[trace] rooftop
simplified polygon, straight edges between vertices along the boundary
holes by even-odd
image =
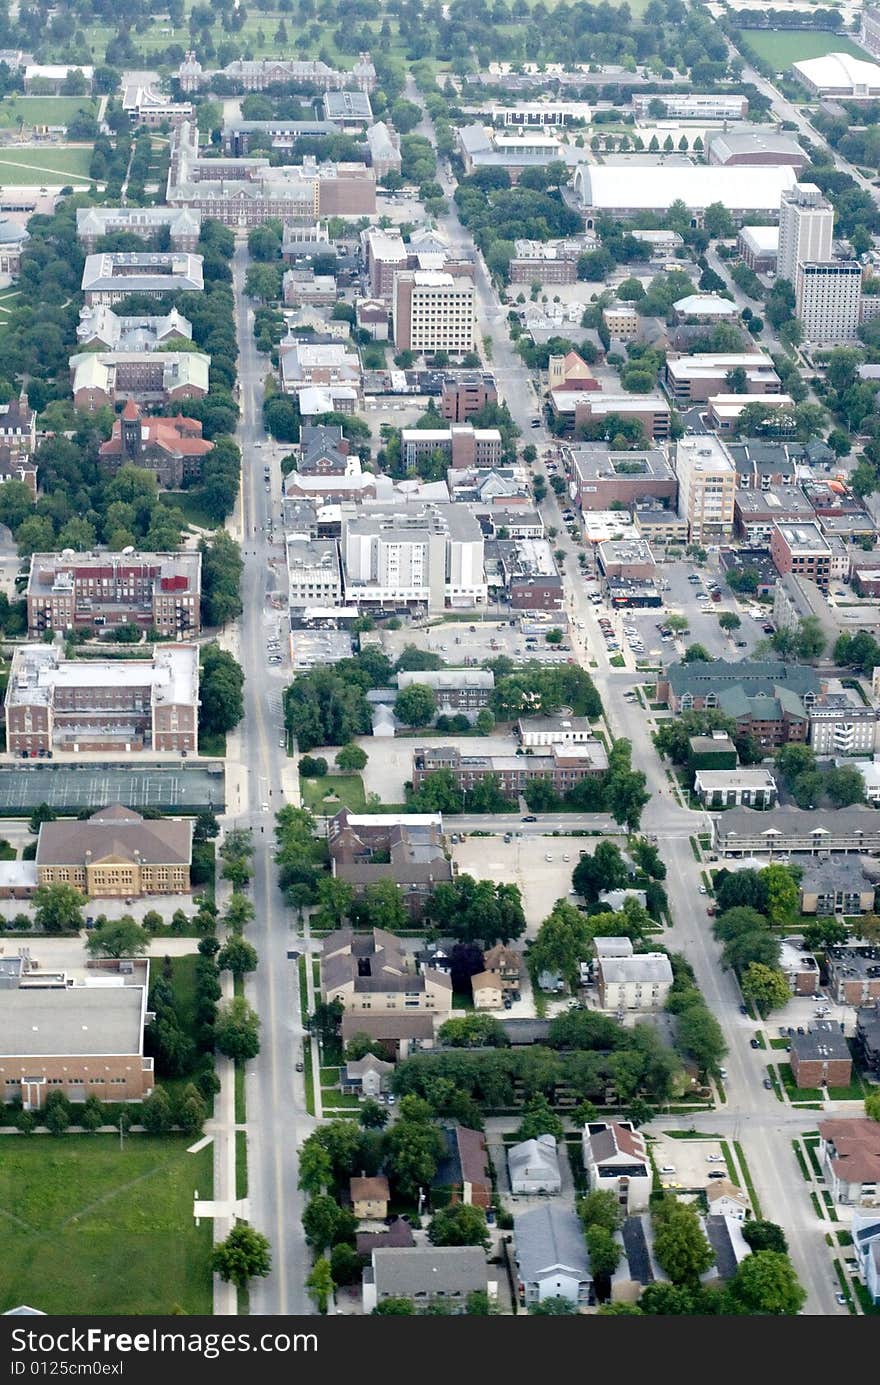
[[[125,985],[125,977],[113,976],[64,986],[22,987],[0,991],[0,1056],[23,1057],[141,1055],[143,1050],[143,1029],[146,1001],[145,985]]]
[[[575,1272],[583,1281],[591,1278],[590,1263],[579,1218],[573,1209],[548,1203],[532,1210],[514,1213],[514,1239],[520,1280],[526,1284],[534,1283],[555,1267],[564,1268]]]

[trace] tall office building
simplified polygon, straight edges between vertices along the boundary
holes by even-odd
[[[736,468],[723,443],[711,434],[680,439],[676,445],[675,467],[679,486],[678,508],[679,516],[687,520],[689,542],[701,544],[729,537],[732,531],[737,480]]]
[[[814,184],[798,184],[782,194],[780,206],[777,276],[796,285],[798,265],[808,262],[830,261],[832,256],[833,208]]]
[[[854,261],[805,262],[798,265],[796,285],[796,312],[804,327],[805,339],[812,343],[836,343],[853,340],[857,337],[859,324],[862,280],[861,265]]]
[[[443,350],[457,356],[474,350],[475,306],[475,286],[472,279],[438,271],[400,271],[395,277],[394,306],[394,341],[399,351],[409,350],[417,354],[430,353]]]

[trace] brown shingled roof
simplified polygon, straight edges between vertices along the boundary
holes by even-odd
[[[350,1178],[350,1196],[353,1203],[369,1200],[387,1201],[390,1196],[390,1192],[388,1180],[384,1175],[368,1177],[364,1176]]]

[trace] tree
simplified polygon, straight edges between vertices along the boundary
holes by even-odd
[[[761,1219],[755,1219],[744,1222],[742,1226],[743,1237],[754,1253],[767,1250],[783,1254],[787,1254],[788,1248],[786,1238],[782,1230],[777,1224]]]
[[[238,936],[234,935],[229,937],[218,953],[216,959],[219,970],[228,970],[237,978],[255,970],[258,963],[258,958],[256,950],[251,944]]]
[[[226,1282],[233,1282],[239,1290],[244,1290],[253,1277],[267,1277],[271,1271],[271,1258],[269,1242],[265,1236],[253,1228],[246,1222],[239,1222],[228,1235],[226,1239],[214,1248],[211,1259],[212,1270]]]
[[[242,669],[232,655],[215,644],[209,644],[202,647],[200,655],[200,694],[199,728],[200,734],[221,735],[233,729],[243,717],[243,691],[244,675]]]
[[[850,929],[843,919],[835,917],[820,917],[803,927],[803,937],[805,945],[810,951],[824,950],[831,946],[839,945],[845,943],[849,937]]]
[[[432,688],[426,685],[415,683],[399,691],[394,703],[394,715],[405,725],[416,727],[428,725],[436,718],[437,705],[436,696]]]
[[[683,657],[683,662],[687,663],[698,662],[711,662],[712,658],[705,646],[699,643],[694,643],[686,648]]]
[[[160,1086],[155,1089],[153,1093],[141,1106],[141,1122],[148,1133],[156,1135],[167,1133],[171,1128],[173,1123],[173,1114],[170,1101],[164,1088]]]
[[[96,928],[87,939],[86,949],[91,957],[124,958],[141,956],[146,952],[149,945],[150,937],[146,929],[137,923],[133,917],[126,915],[117,920],[108,920],[100,928]]]
[[[311,1271],[306,1280],[306,1288],[320,1315],[325,1315],[335,1287],[330,1263],[326,1258],[322,1257],[315,1261]]]
[[[861,775],[853,766],[838,766],[826,772],[824,784],[825,790],[835,807],[842,807],[864,802],[865,796],[865,785]]]
[[[432,1244],[439,1246],[480,1246],[487,1251],[489,1247],[489,1239],[485,1215],[481,1208],[463,1203],[454,1203],[435,1212],[428,1229],[428,1238]]]
[[[360,746],[354,743],[349,743],[338,752],[335,758],[335,762],[338,768],[345,771],[359,772],[364,769],[368,761],[368,755]]]
[[[529,1314],[534,1315],[551,1315],[555,1316],[574,1315],[578,1312],[577,1303],[563,1296],[550,1296],[540,1301],[529,1305]]]
[[[379,1302],[372,1311],[372,1315],[415,1315],[416,1310],[412,1301],[403,1297],[389,1297]]]
[[[797,777],[806,772],[815,770],[816,766],[815,754],[810,747],[795,742],[781,747],[776,753],[775,762],[778,768],[790,786]]]
[[[350,916],[355,897],[354,889],[349,883],[338,877],[322,877],[317,885],[318,907],[313,922],[318,927],[333,930],[341,926]]]
[[[676,1024],[677,1042],[682,1051],[690,1056],[704,1072],[716,1070],[727,1049],[721,1028],[716,1018],[700,999],[678,1012]]]
[[[880,1091],[873,1091],[866,1094],[864,1102],[865,1115],[869,1119],[880,1122]]]
[[[41,803],[34,808],[30,816],[28,824],[28,830],[35,835],[39,834],[41,825],[45,822],[51,822],[57,819],[57,813],[48,803]]]
[[[771,924],[779,926],[791,923],[799,913],[799,893],[797,885],[789,870],[783,865],[769,865],[761,871],[761,878],[764,886],[766,903],[765,910]]]
[[[577,1206],[578,1214],[584,1227],[601,1226],[610,1232],[616,1231],[623,1222],[623,1212],[614,1193],[609,1190],[594,1190],[578,1201]]]
[[[240,1063],[255,1058],[260,1050],[258,1033],[259,1021],[257,1014],[242,996],[237,996],[218,1009],[214,1027],[215,1046],[220,1053]]]
[[[60,882],[37,887],[33,897],[34,908],[33,912],[34,922],[37,927],[48,933],[72,932],[81,930],[84,925],[82,909],[86,901],[84,896],[72,886]]]
[[[428,1187],[435,1174],[443,1149],[443,1140],[437,1127],[425,1119],[412,1119],[405,1117],[402,1102],[400,1116],[384,1137],[385,1147],[389,1172],[401,1198],[412,1201],[417,1198],[420,1187]]]
[[[333,1185],[333,1167],[330,1155],[324,1145],[310,1137],[304,1143],[300,1153],[298,1186],[312,1197],[318,1196]]]
[[[368,884],[360,897],[355,900],[352,911],[358,925],[392,932],[406,927],[409,919],[399,888],[393,879],[382,879]]]
[[[704,1235],[697,1210],[693,1204],[683,1203],[667,1195],[658,1203],[653,1212],[655,1254],[658,1262],[675,1284],[696,1285],[700,1277],[713,1263],[714,1255]]]
[[[524,1109],[523,1117],[516,1133],[516,1141],[523,1141],[536,1138],[541,1135],[550,1135],[558,1142],[565,1136],[562,1122],[552,1109],[544,1094],[537,1094],[530,1099]]]
[[[341,1207],[335,1198],[326,1193],[310,1198],[303,1213],[302,1222],[307,1242],[319,1256],[336,1241],[342,1220],[350,1218],[351,1214]]]
[[[734,612],[724,611],[718,616],[719,625],[724,631],[732,632],[740,628],[742,623],[740,617]]]
[[[602,840],[596,847],[592,855],[584,854],[579,860],[572,873],[572,883],[576,891],[588,901],[596,901],[603,891],[619,889],[627,883],[629,877],[627,867],[617,843]]]
[[[728,1297],[739,1311],[751,1314],[770,1315],[797,1315],[806,1300],[806,1293],[798,1281],[793,1267],[787,1255],[771,1250],[760,1250],[744,1258],[727,1288]]]
[[[379,1102],[372,1098],[368,1098],[361,1103],[359,1113],[359,1122],[364,1130],[372,1129],[379,1130],[384,1128],[388,1121],[388,1112]]]
[[[559,972],[572,990],[578,985],[580,962],[589,960],[591,954],[593,935],[588,918],[572,905],[560,900],[541,925],[527,952],[527,966],[534,986],[541,971]]]
[[[585,1231],[585,1239],[590,1259],[591,1269],[594,1279],[609,1280],[620,1260],[621,1251],[611,1231],[602,1225],[594,1224],[587,1227]]]
[[[791,991],[784,974],[778,967],[768,966],[758,961],[753,961],[748,964],[742,977],[741,988],[744,999],[754,1003],[763,1013],[782,1007],[787,1004],[791,997]]]

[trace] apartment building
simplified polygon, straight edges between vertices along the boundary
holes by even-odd
[[[396,274],[394,286],[394,342],[399,351],[407,350],[419,354],[429,354],[443,350],[455,356],[474,350],[475,313],[475,285],[471,279],[439,271],[406,270]]]
[[[772,535],[778,524],[793,524],[798,525],[814,522],[815,512],[799,487],[785,486],[773,489],[739,488],[735,493],[734,512],[736,533],[751,547],[769,547]]]
[[[498,392],[494,375],[488,372],[472,371],[444,375],[439,406],[442,417],[449,423],[464,423],[488,405],[498,403]]]
[[[407,268],[410,253],[397,227],[383,228],[372,226],[361,232],[360,240],[371,296],[391,301],[394,293],[394,280],[397,273]]]
[[[828,1119],[818,1124],[820,1138],[819,1157],[833,1201],[837,1204],[859,1206],[877,1206],[880,1201],[880,1125],[866,1117]]]
[[[614,1122],[597,1122],[585,1124],[582,1136],[582,1155],[589,1189],[610,1191],[626,1213],[631,1214],[647,1210],[651,1193],[652,1167],[643,1135],[628,1121]]]
[[[288,579],[288,603],[291,611],[300,611],[312,608],[334,609],[342,605],[342,584],[338,550],[336,540],[312,540],[293,535],[287,535],[286,552]]]
[[[144,1055],[144,1030],[148,1019],[149,959],[126,961],[106,960],[81,972],[41,971],[22,957],[0,959],[0,1099],[7,1104],[19,1100],[26,1111],[41,1111],[50,1092],[60,1092],[76,1103],[95,1096],[102,1102],[140,1101],[150,1096],[154,1085],[154,1059]]]
[[[38,885],[68,884],[79,890],[88,898],[140,898],[145,896],[189,893],[193,825],[190,819],[147,819],[119,803],[98,810],[86,820],[60,820],[41,824],[36,857]]]
[[[722,856],[764,855],[783,858],[792,853],[823,857],[831,853],[875,853],[880,851],[880,830],[875,809],[859,806],[832,810],[802,810],[792,806],[779,806],[758,815],[750,809],[733,808],[713,819],[713,848]],[[880,998],[880,950],[874,949],[876,953],[876,991],[868,992],[865,984],[875,978],[862,978],[862,974],[872,963],[853,971],[853,998],[846,1003],[858,1004],[873,994]],[[830,994],[837,999],[836,986],[830,986]],[[829,949],[829,974],[832,963]]]
[[[201,230],[201,215],[186,208],[150,207],[86,207],[77,209],[76,216],[77,237],[88,255],[94,252],[98,242],[103,236],[120,233],[131,233],[143,239],[151,239],[167,229],[172,251],[192,254],[197,248]]]
[[[113,304],[133,294],[156,298],[182,291],[202,291],[204,286],[201,255],[179,252],[121,252],[87,254],[80,287],[86,304]]]
[[[354,815],[343,809],[328,825],[328,843],[333,875],[349,884],[359,897],[372,884],[389,880],[395,884],[411,918],[418,921],[423,916],[425,905],[438,884],[452,882],[454,869],[446,851],[440,814],[399,816],[381,815]],[[428,967],[435,975],[440,969]]]
[[[831,858],[821,861],[810,861],[803,867],[799,887],[802,912],[820,917],[839,915],[852,917],[873,911],[875,903],[876,883],[859,863]]]
[[[817,755],[836,755],[873,754],[877,746],[878,730],[878,708],[863,703],[857,692],[836,679],[824,679],[819,692],[809,708],[810,722],[810,743]]]
[[[690,542],[703,545],[717,543],[731,534],[734,520],[734,504],[737,482],[736,469],[723,443],[710,435],[681,438],[676,444],[675,467],[678,480],[678,512],[687,521]]]
[[[647,440],[663,441],[669,437],[670,407],[660,395],[613,395],[602,392],[596,381],[589,391],[574,389],[551,389],[550,394],[551,405],[558,420],[575,429],[605,423],[614,415],[640,424]]]
[[[814,184],[797,183],[794,187],[782,193],[779,214],[779,235],[777,265],[777,278],[788,280],[796,288],[798,268],[800,264],[829,262],[832,257],[833,223],[834,215],[832,206]]]
[[[830,583],[831,563],[831,551],[828,541],[815,521],[804,521],[796,524],[776,523],[770,535],[770,554],[777,569],[781,576],[791,573],[809,579],[823,592],[827,592]]]
[[[27,759],[49,751],[71,753],[98,751],[124,755],[146,751],[195,752],[197,748],[199,673],[197,645],[167,644],[155,647],[152,658],[118,660],[64,659],[57,645],[31,645],[16,648],[5,698],[8,751]]]
[[[861,319],[862,286],[863,278],[862,266],[856,261],[821,261],[800,262],[797,270],[796,289],[796,315],[803,322],[805,338],[809,343],[834,345],[856,339]]]
[[[423,1012],[448,1017],[452,1001],[452,985],[449,975],[428,968],[418,973],[411,972],[405,950],[399,938],[383,930],[374,929],[368,934],[355,934],[351,928],[341,928],[330,934],[323,942],[320,961],[321,992],[325,1002],[340,1001],[348,1012],[394,1012],[402,1014]]]
[[[454,423],[445,429],[402,429],[401,434],[401,455],[406,468],[415,469],[422,458],[436,453],[447,459],[453,469],[489,468],[500,464],[502,453],[502,437],[498,428],[476,429],[470,423]]]
[[[605,940],[597,938],[596,974],[600,1009],[617,1011],[634,1010],[639,1011],[663,1009],[674,979],[668,955],[664,952],[634,953],[631,939],[617,939],[623,948],[614,955],[606,955],[599,945]]]
[[[448,607],[470,607],[487,603],[487,588],[484,567],[484,538],[477,520],[467,507],[456,504],[415,504],[411,506],[397,505],[389,509],[370,509],[343,516],[341,545],[346,603],[394,609],[418,606],[437,613]]]
[[[805,1033],[793,1033],[790,1037],[790,1062],[795,1085],[800,1088],[849,1087],[852,1075],[852,1057],[839,1023],[828,1020],[818,1020],[807,1026]]]
[[[126,623],[157,631],[163,637],[197,636],[200,632],[201,556],[196,550],[171,553],[78,553],[71,555],[34,553],[31,557],[26,593],[29,636],[39,640],[47,630],[67,632],[83,629],[102,635]]]
[[[563,794],[586,778],[595,778],[604,774],[608,766],[607,752],[600,741],[573,745],[554,743],[548,746],[545,754],[515,755],[468,755],[453,747],[416,748],[413,752],[412,784],[415,790],[438,769],[451,772],[459,788],[466,792],[492,775],[502,795],[513,797],[522,792],[526,784],[536,778],[547,778],[557,793]]]
[[[157,407],[205,397],[209,388],[210,357],[199,352],[137,351],[88,352],[70,356],[71,388],[75,407],[84,412],[94,412],[101,408],[112,407],[120,400],[132,399],[143,405]]]
[[[758,352],[745,353],[709,353],[686,356],[666,356],[666,387],[672,398],[679,404],[702,403],[723,392],[732,373],[741,371],[745,374],[746,395],[763,395],[781,392],[781,382],[770,358]]]
[[[734,806],[745,806],[761,809],[772,807],[778,798],[776,780],[767,768],[753,766],[744,768],[726,769],[697,769],[694,780],[694,794],[705,807],[712,808]]]
[[[837,1003],[858,1006],[862,1006],[880,1000],[880,947],[866,944],[862,945],[837,945],[829,947],[826,952],[826,958],[829,981],[829,994]]]
[[[775,226],[743,226],[738,233],[737,250],[744,263],[756,273],[776,272],[779,252],[779,229]]]
[[[820,693],[820,682],[814,671],[806,666],[788,665],[780,660],[728,662],[717,660],[708,663],[674,663],[658,679],[658,700],[666,700],[672,712],[717,708],[735,719],[738,730],[754,736],[762,746],[778,746],[792,741],[806,742],[809,736],[810,710]]]
[[[621,505],[630,509],[645,501],[674,504],[678,491],[678,482],[675,473],[663,452],[658,449],[630,452],[614,452],[605,443],[568,444],[563,447],[563,458],[581,509],[585,511],[606,511]]]

